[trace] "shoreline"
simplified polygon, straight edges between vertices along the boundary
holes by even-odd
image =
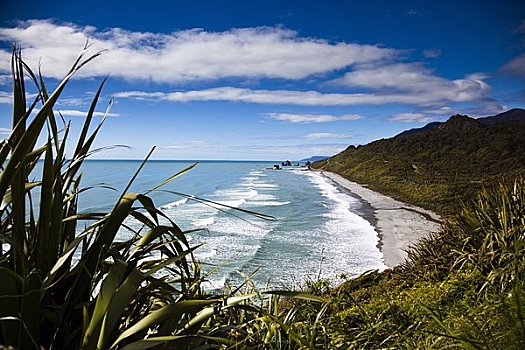
[[[350,181],[339,175],[328,171],[320,171],[321,174],[363,201],[365,205],[362,213],[364,218],[370,222],[377,232],[379,239],[378,247],[382,253],[384,263],[389,269],[399,265],[404,262],[408,255],[406,251],[421,238],[439,230],[440,226],[440,216],[432,212],[425,209],[404,203],[387,196],[371,190],[360,184]]]

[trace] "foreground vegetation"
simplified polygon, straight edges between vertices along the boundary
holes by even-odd
[[[141,165],[110,213],[78,213],[79,194],[90,189],[81,186],[81,164],[92,152],[91,147],[104,121],[91,128],[93,114],[100,95],[103,83],[95,96],[76,144],[65,147],[71,127],[52,108],[74,73],[97,56],[82,55],[53,93],[49,95],[41,77],[32,73],[15,50],[13,57],[14,106],[12,135],[2,142],[0,152],[0,219],[0,344],[22,349],[211,349],[384,349],[460,348],[471,349],[525,349],[525,243],[525,181],[521,179],[484,189],[475,201],[467,203],[456,216],[445,223],[441,231],[421,241],[410,253],[408,263],[393,270],[371,272],[333,288],[327,280],[306,281],[303,292],[283,291],[258,292],[247,277],[245,284],[221,294],[208,294],[203,289],[199,263],[192,254],[197,247],[188,246],[184,232],[155,206],[150,194],[189,169],[177,173],[158,186],[142,194],[126,192],[140,171]],[[27,106],[24,73],[39,90],[38,97]],[[126,224],[130,218],[143,224],[141,229],[134,229]],[[124,239],[117,234],[121,229],[130,231],[129,239]],[[66,149],[72,150],[73,156],[66,157]]]
[[[226,337],[217,335],[221,327],[206,324],[219,311],[233,308],[252,295],[225,296],[205,295],[201,289],[200,268],[192,253],[198,247],[190,247],[181,229],[156,208],[149,194],[188,170],[181,171],[146,193],[132,193],[127,191],[145,163],[135,173],[112,210],[107,213],[79,213],[77,209],[80,194],[91,189],[82,187],[80,169],[84,160],[93,153],[91,147],[104,121],[91,128],[93,116],[104,82],[100,86],[88,111],[76,145],[67,145],[71,126],[52,111],[55,103],[73,75],[98,55],[81,55],[68,74],[52,94],[48,95],[43,79],[32,72],[22,61],[20,52],[15,50],[12,59],[13,83],[13,123],[11,136],[2,142],[0,152],[0,195],[2,199],[0,231],[0,345],[8,345],[20,349],[108,349],[119,348],[128,349],[149,348],[168,343],[181,348],[194,348],[207,342],[230,343]],[[38,97],[27,106],[24,74],[38,90]],[[143,224],[137,231],[126,225],[131,218]],[[117,235],[122,230],[128,230],[127,240]],[[66,158],[66,151],[74,153]]]
[[[446,223],[441,231],[419,242],[409,254],[409,261],[400,267],[380,273],[372,272],[345,283],[334,289],[323,291],[330,301],[324,308],[307,306],[300,308],[304,322],[310,327],[317,325],[317,331],[326,337],[317,338],[318,348],[391,349],[439,349],[448,348],[481,349],[525,349],[525,181],[519,178],[511,187],[504,184],[482,191],[476,201],[464,207],[458,215]]]

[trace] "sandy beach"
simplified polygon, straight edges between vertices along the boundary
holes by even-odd
[[[440,216],[430,211],[401,202],[394,199],[371,190],[357,183],[348,180],[339,175],[330,172],[322,171],[322,174],[371,205],[373,211],[374,221],[373,225],[375,226],[381,240],[380,247],[384,257],[384,263],[389,267],[394,267],[402,263],[407,257],[407,248],[423,237],[430,233],[439,229]]]

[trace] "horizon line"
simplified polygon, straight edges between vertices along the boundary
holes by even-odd
[[[174,161],[195,162],[283,162],[287,160],[291,161],[303,161],[301,160],[293,160],[289,158],[284,160],[268,159],[209,159],[150,159],[147,161]],[[143,158],[88,158],[84,161],[143,161]]]

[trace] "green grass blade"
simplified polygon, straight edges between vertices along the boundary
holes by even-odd
[[[155,222],[158,226],[158,220],[157,213],[158,211],[155,206],[151,198],[145,195],[139,195],[137,198],[139,201],[144,207],[155,221]]]
[[[5,344],[16,344],[18,339],[19,326],[20,325],[10,320],[5,320],[5,317],[18,317],[19,311],[19,301],[17,297],[18,292],[16,287],[18,283],[23,282],[23,279],[10,269],[0,267],[0,325],[1,333]]]
[[[149,194],[151,192],[155,191],[172,181],[176,178],[184,174],[192,169],[196,166],[198,165],[198,163],[194,163],[189,166],[173,175],[169,177],[159,184],[152,189],[145,192],[145,195]]]
[[[192,300],[177,302],[179,303],[170,304],[160,309],[153,312],[125,331],[120,335],[112,345],[111,349],[115,348],[120,342],[137,333],[153,326],[161,324],[168,319],[175,322],[181,318],[183,314],[192,314],[197,312],[208,306],[220,301],[216,299],[211,299],[209,300]]]
[[[317,302],[326,303],[330,301],[329,299],[306,293],[294,291],[278,290],[273,290],[269,291],[263,292],[263,294],[271,294],[276,295],[298,299],[309,301],[313,301]]]
[[[146,339],[141,340],[128,344],[121,349],[123,350],[140,350],[147,349],[168,343],[197,337],[193,336],[187,336],[183,335],[181,336],[171,336],[153,337]]]
[[[57,256],[53,259],[48,256],[52,254],[48,249],[48,245],[50,236],[53,202],[53,187],[55,180],[55,176],[53,162],[53,157],[51,143],[50,139],[48,139],[46,152],[43,167],[42,180],[38,226],[37,248],[36,250],[38,267],[40,265],[45,274],[48,272],[56,260]]]
[[[33,120],[21,136],[13,150],[11,156],[2,173],[0,173],[0,198],[3,198],[14,174],[18,169],[26,154],[29,153],[36,142],[50,111],[53,107],[71,78],[77,69],[77,65],[75,65],[70,72],[61,82],[56,89],[35,116]],[[85,60],[89,61],[95,57],[94,55]],[[15,96],[16,100],[20,100],[21,96]],[[19,87],[19,93],[14,95],[20,95],[22,92]],[[83,62],[79,65],[81,66],[86,62]]]
[[[11,204],[12,199],[11,198],[11,190],[9,189],[4,197],[0,206],[0,211],[2,211],[10,204]],[[30,191],[32,189],[42,184],[40,183],[42,182],[30,182],[25,184],[25,191],[26,193]]]
[[[163,190],[163,192],[174,194],[181,197],[206,205],[217,210],[236,217],[244,221],[247,221],[242,218],[234,214],[226,212],[223,208],[227,208],[235,211],[245,213],[258,218],[265,220],[272,221],[276,221],[275,217],[268,215],[249,210],[231,206],[214,201],[209,200],[191,195],[185,194],[180,192],[168,190]]]
[[[111,344],[111,338],[117,329],[119,320],[126,307],[131,301],[141,283],[145,280],[146,276],[137,269],[133,269],[116,291],[113,296],[110,303],[107,308],[99,336],[97,347],[99,349],[107,349]]]
[[[89,108],[87,115],[78,140],[76,148],[73,154],[76,156],[81,155],[81,151],[84,146],[85,140],[87,136],[88,131],[91,124],[91,121],[103,87],[107,79],[107,77],[102,81],[97,90]]]
[[[95,306],[92,313],[90,322],[83,337],[82,349],[94,349],[98,341],[98,338],[104,317],[105,316],[109,305],[117,289],[121,284],[126,272],[128,265],[124,262],[116,260],[109,270],[108,274],[102,284],[100,292],[98,295]]]

